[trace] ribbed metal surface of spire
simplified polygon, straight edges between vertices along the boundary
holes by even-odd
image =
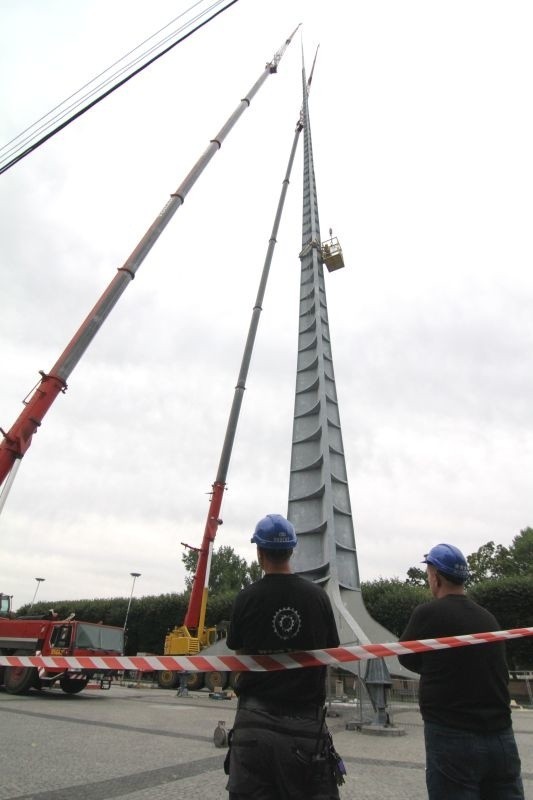
[[[298,348],[288,508],[288,517],[296,528],[298,543],[292,558],[293,571],[323,586],[332,600],[341,643],[391,642],[395,637],[370,616],[362,600],[352,514],[335,380],[324,278],[318,208],[305,71],[303,70],[304,175],[303,180],[303,208]]]
[[[300,300],[297,372],[289,496],[289,517],[296,527],[302,547],[298,547],[293,557],[295,569],[320,583],[325,583],[332,575],[342,588],[355,589],[360,587],[348,484],[335,382],[321,250],[321,241],[305,75],[304,76],[304,173]]]

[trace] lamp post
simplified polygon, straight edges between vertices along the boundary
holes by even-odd
[[[37,583],[33,598],[30,605],[30,609],[33,607],[38,591],[40,584],[45,581],[45,578],[41,577],[36,577],[35,579]]]
[[[132,572],[130,574],[133,578],[130,596],[125,617],[123,629],[125,632],[130,609],[131,604],[134,590],[135,582],[138,577],[142,577],[140,573]]]

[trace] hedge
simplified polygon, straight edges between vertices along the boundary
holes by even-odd
[[[494,614],[499,623],[500,629],[508,629],[522,627],[533,627],[533,577],[527,576],[512,577],[483,581],[470,588],[469,593],[472,599],[482,605]],[[529,637],[506,642],[509,666],[511,670],[524,670],[533,668],[533,637]]]
[[[132,601],[128,617],[125,653],[130,656],[139,652],[162,654],[166,633],[183,623],[189,602],[189,592],[178,594],[167,594],[156,596],[146,596]],[[46,613],[51,607],[59,614],[59,618],[65,618],[74,612],[76,619],[89,622],[102,622],[108,625],[123,627],[129,600],[125,598],[112,598],[110,599],[84,599],[69,601],[50,601],[34,604],[31,610],[32,614]],[[210,626],[230,617],[233,595],[222,594],[212,596],[209,600],[205,623]],[[29,606],[18,609],[18,615],[30,613]]]
[[[140,652],[162,654],[166,634],[184,621],[189,599],[189,592],[169,594],[134,599],[130,607],[126,645],[126,654],[131,655]],[[533,626],[533,577],[516,577],[485,581],[469,588],[469,596],[492,612],[498,620],[501,629]],[[432,598],[427,588],[404,583],[396,578],[363,583],[361,589],[366,608],[373,617],[396,636],[400,637],[415,606]],[[127,598],[101,599],[37,603],[31,608],[32,613],[42,613],[53,607],[62,619],[74,611],[76,619],[119,626],[124,624],[128,602]],[[525,638],[507,643],[509,665],[512,670],[533,669],[533,638]],[[207,626],[213,626],[222,620],[229,620],[234,596],[230,594],[220,594],[209,597],[206,621]],[[29,613],[27,606],[19,610],[18,614]]]

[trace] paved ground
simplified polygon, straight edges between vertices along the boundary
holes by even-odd
[[[235,700],[213,700],[203,693],[196,693],[187,698],[177,698],[173,692],[156,689],[113,686],[109,692],[87,690],[78,696],[66,696],[61,691],[23,696],[12,696],[0,691],[0,800],[106,800],[111,797],[129,800],[227,800],[222,763],[226,751],[214,747],[213,733],[218,721],[223,719],[230,728],[235,712]],[[406,705],[395,711],[394,722],[407,733],[403,736],[375,736],[345,729],[346,722],[355,719],[355,709],[342,707],[342,716],[330,718],[329,724],[334,733],[336,746],[346,762],[348,776],[341,793],[342,800],[369,800],[391,798],[398,800],[425,800],[424,761],[421,720],[415,706]],[[516,710],[514,714],[514,725],[522,758],[526,798],[533,800],[533,710]]]

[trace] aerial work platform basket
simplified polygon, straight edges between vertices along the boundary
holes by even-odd
[[[322,258],[329,272],[345,267],[343,257],[342,250],[337,237],[332,237],[332,238],[322,243]]]

